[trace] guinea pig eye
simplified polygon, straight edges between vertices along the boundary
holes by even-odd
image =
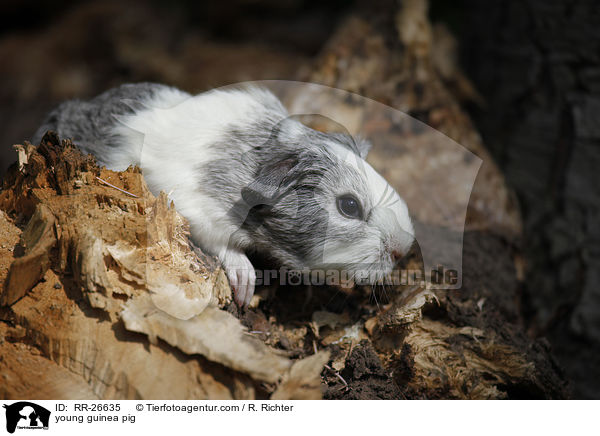
[[[337,198],[337,206],[340,213],[344,216],[351,219],[362,219],[362,212],[360,204],[356,198],[350,195],[345,195]]]

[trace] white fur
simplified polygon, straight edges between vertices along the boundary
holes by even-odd
[[[229,124],[256,118],[264,108],[259,102],[262,96],[260,91],[248,92],[215,90],[195,96],[172,94],[166,95],[160,94],[153,100],[146,102],[147,109],[133,115],[122,117],[114,133],[122,135],[129,146],[120,149],[132,151],[125,156],[116,154],[108,159],[114,168],[120,170],[139,160],[145,179],[153,193],[165,191],[180,211],[190,222],[194,236],[203,247],[216,254],[220,253],[222,246],[226,246],[230,236],[238,228],[230,224],[219,201],[198,191],[194,185],[197,169],[203,164],[216,158],[208,146],[218,141]],[[130,147],[131,143],[139,143],[139,147]]]
[[[395,262],[391,257],[393,251],[403,255],[408,252],[414,240],[414,229],[411,221],[406,203],[379,173],[375,171],[368,162],[333,141],[330,146],[338,157],[361,173],[367,182],[370,198],[362,200],[371,205],[367,229],[369,236],[346,244],[335,242],[327,241],[324,247],[324,262],[331,264],[353,265],[351,264],[370,265],[370,270],[378,270],[380,276],[390,274]],[[344,218],[340,217],[331,204],[329,218],[333,221],[330,225],[339,227],[344,224]]]
[[[144,103],[145,109],[134,114],[120,117],[113,133],[122,137],[126,146],[116,148],[112,155],[104,157],[108,167],[118,170],[124,170],[134,162],[139,162],[150,190],[155,194],[164,190],[181,214],[189,220],[193,238],[202,248],[219,257],[235,290],[238,303],[247,305],[254,292],[255,271],[243,251],[252,242],[240,240],[237,249],[229,249],[230,237],[238,229],[227,216],[219,200],[204,194],[194,186],[195,172],[201,165],[215,158],[208,146],[218,141],[229,124],[258,118],[265,109],[261,102],[266,100],[276,104],[280,104],[272,94],[259,89],[243,90],[216,90],[193,96],[171,88],[161,92]]]

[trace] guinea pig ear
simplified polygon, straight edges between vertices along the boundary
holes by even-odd
[[[280,196],[285,178],[298,163],[298,157],[287,157],[287,158],[262,166],[255,178],[247,187],[243,188],[241,194],[244,201],[251,207],[259,205],[267,205],[274,204]]]
[[[357,137],[359,138],[354,138],[358,154],[362,159],[365,159],[372,146],[371,142],[363,138]]]
[[[368,153],[372,146],[370,142],[364,138],[358,137],[354,137],[349,134],[343,133],[333,133],[332,135],[337,139],[340,144],[348,149],[360,157],[360,158],[365,159]]]

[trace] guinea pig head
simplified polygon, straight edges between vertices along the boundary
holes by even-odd
[[[253,236],[257,249],[268,252],[289,268],[332,269],[347,271],[351,277],[361,271],[362,280],[372,282],[387,276],[392,270],[397,260],[409,250],[414,240],[414,232],[406,204],[398,194],[361,156],[366,148],[366,143],[357,143],[349,135],[327,134],[297,126],[297,135],[280,139],[269,155],[274,158],[259,167],[254,181],[241,194],[251,207],[244,226]],[[302,142],[290,147],[290,141]]]
[[[414,231],[406,203],[390,185],[354,150],[361,150],[349,142],[354,140],[350,136],[334,135],[328,144],[328,150],[332,155],[332,164],[324,175],[321,190],[322,200],[328,211],[327,229],[321,253],[314,253],[316,262],[318,256],[322,255],[322,266],[335,266],[356,274],[355,278],[372,283],[389,275],[399,259],[409,251],[414,241]]]

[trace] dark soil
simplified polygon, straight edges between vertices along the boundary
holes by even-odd
[[[388,372],[382,364],[371,343],[364,339],[353,349],[346,361],[344,370],[340,374],[345,383],[338,378],[327,375],[328,386],[323,398],[330,399],[364,400],[385,399],[402,399],[404,396]]]

